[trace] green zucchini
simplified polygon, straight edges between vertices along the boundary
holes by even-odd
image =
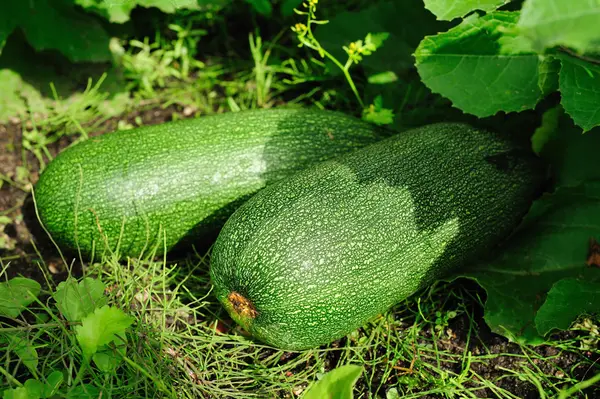
[[[363,121],[337,112],[303,109],[270,109],[221,114],[116,132],[88,139],[63,151],[45,169],[35,187],[35,200],[42,223],[59,246],[86,256],[99,256],[106,251],[124,256],[139,257],[149,253],[158,255],[175,247],[215,233],[237,206],[266,185],[307,166],[375,142],[389,133]]]
[[[259,192],[232,215],[221,231],[213,248],[210,272],[215,294],[234,320],[257,338],[273,346],[289,350],[311,348],[342,337],[452,269],[487,253],[513,230],[527,211],[545,179],[545,168],[533,154],[500,135],[461,124],[437,124],[410,130],[359,150],[308,168]]]

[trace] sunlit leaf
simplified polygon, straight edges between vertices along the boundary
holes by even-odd
[[[464,111],[480,117],[491,116],[500,111],[521,111],[534,108],[543,95],[540,85],[540,67],[546,75],[549,69],[544,66],[543,58],[527,49],[522,39],[511,33],[520,15],[516,12],[496,12],[482,17],[474,15],[467,18],[458,26],[438,35],[425,37],[415,52],[416,65],[423,82],[434,92],[438,93],[451,100],[455,106]]]
[[[451,20],[458,17],[462,17],[476,10],[480,10],[488,12],[493,11],[512,0],[424,0],[425,6],[428,9],[440,19],[443,20]]]
[[[561,59],[562,64],[559,83],[562,101],[561,102],[568,114],[572,117],[576,124],[580,126],[586,131],[600,125],[600,66],[583,60],[568,56],[562,56]]]
[[[105,345],[109,344],[117,339],[118,334],[124,333],[128,327],[132,324],[133,319],[118,308],[105,306],[95,310],[95,312],[84,318],[81,325],[75,327],[77,339],[84,353],[84,357],[89,358]]]
[[[600,3],[596,0],[528,0],[523,3],[522,13],[518,26],[520,32],[532,40],[535,46],[541,51],[548,48],[560,45],[570,47],[582,52],[587,50],[600,48],[600,29],[596,28],[600,25]]]
[[[363,368],[357,365],[346,365],[332,370],[325,374],[318,382],[311,386],[302,399],[322,399],[326,398],[331,399],[352,399],[352,391],[356,382],[362,373]]]

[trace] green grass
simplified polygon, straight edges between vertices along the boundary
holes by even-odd
[[[337,366],[352,363],[366,366],[356,388],[356,397],[388,397],[418,398],[427,397],[460,398],[486,397],[519,398],[519,393],[510,393],[513,386],[538,389],[540,398],[556,397],[561,391],[597,374],[598,368],[590,358],[600,356],[600,350],[589,341],[586,352],[579,348],[587,340],[599,340],[590,323],[589,330],[552,341],[548,346],[537,348],[505,343],[498,339],[490,346],[481,341],[481,322],[476,315],[481,306],[481,291],[458,284],[437,284],[404,302],[344,339],[325,348],[289,353],[266,347],[247,338],[231,322],[210,293],[206,257],[192,256],[176,263],[131,261],[124,265],[108,259],[86,267],[85,274],[104,281],[109,305],[119,308],[135,318],[127,333],[127,349],[118,369],[106,373],[82,361],[82,353],[71,324],[65,321],[51,299],[42,295],[20,318],[0,322],[0,334],[22,332],[38,352],[39,364],[34,375],[10,346],[0,348],[0,371],[6,378],[6,387],[16,388],[30,378],[42,378],[57,370],[65,372],[65,384],[94,385],[111,397],[185,397],[246,398],[295,397],[326,371]],[[567,366],[552,363],[567,355],[574,357]],[[45,272],[50,291],[56,287],[51,275]]]

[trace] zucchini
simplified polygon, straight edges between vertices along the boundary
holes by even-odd
[[[216,296],[236,322],[257,338],[273,346],[288,350],[311,348],[342,337],[449,271],[487,253],[514,229],[527,211],[545,179],[545,168],[532,153],[500,135],[461,124],[435,124],[407,131],[362,149],[308,168],[259,192],[232,215],[221,231],[213,248],[210,272]]]
[[[309,165],[373,143],[389,133],[373,125],[343,114],[329,111],[301,109],[270,109],[221,114],[116,132],[88,139],[63,151],[45,169],[35,187],[35,199],[41,222],[60,247],[81,253],[85,257],[115,252],[121,257],[140,257],[148,253],[156,255],[215,234],[235,208],[263,187]]]

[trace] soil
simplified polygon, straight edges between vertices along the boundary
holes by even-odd
[[[39,175],[39,165],[34,156],[27,152],[27,168],[30,172],[29,179],[18,187],[5,182],[0,189],[0,213],[10,210],[7,215],[13,220],[0,233],[9,243],[9,249],[0,249],[0,265],[4,270],[2,280],[19,275],[35,279],[45,286],[42,267],[51,272],[55,281],[65,278],[67,267],[38,225],[33,211],[31,198],[27,191],[36,182]],[[494,381],[496,385],[511,392],[519,398],[539,398],[539,392],[530,382],[522,381],[517,377],[496,379],[507,374],[506,370],[521,370],[522,358],[507,354],[522,354],[520,347],[491,332],[483,320],[481,308],[475,309],[477,329],[477,340],[468,343],[469,349],[473,354],[490,353],[504,355],[489,359],[488,363],[473,363],[470,368],[482,377]],[[599,356],[590,352],[577,353],[569,352],[559,353],[555,347],[546,346],[532,348],[541,355],[552,359],[536,365],[547,375],[554,375],[559,379],[567,371],[579,380],[589,378],[598,372],[598,367],[590,369],[589,363],[600,364]],[[0,173],[14,180],[19,166],[24,166],[21,152],[21,141],[23,128],[28,129],[17,119],[0,126]],[[127,115],[105,121],[90,134],[93,136],[116,130],[119,119],[132,123],[139,116],[145,125],[156,124],[171,120],[175,111],[182,117],[190,117],[194,115],[175,106],[170,107],[135,111]],[[467,344],[469,321],[466,314],[451,320],[448,327],[451,332],[448,339],[438,340],[441,350],[462,355]],[[410,377],[410,373],[400,372],[386,381],[382,381],[381,388],[373,388],[379,385],[376,371],[371,393],[385,398],[387,389]],[[53,156],[72,142],[73,138],[64,137],[48,149]],[[440,361],[439,368],[453,372],[460,372],[461,364]],[[328,363],[331,368],[337,365],[339,357],[338,351],[332,351]],[[587,398],[600,398],[600,388],[589,388]],[[474,391],[478,397],[494,397],[493,391],[488,390]],[[565,332],[558,338],[572,338],[575,332]],[[409,370],[411,364],[397,364]],[[291,360],[296,356],[291,355],[282,362]],[[79,274],[75,267],[71,273]],[[419,339],[426,340],[431,337],[424,336]],[[343,340],[335,344],[343,346]],[[434,399],[440,396],[426,396]],[[479,289],[474,284],[473,289]]]

